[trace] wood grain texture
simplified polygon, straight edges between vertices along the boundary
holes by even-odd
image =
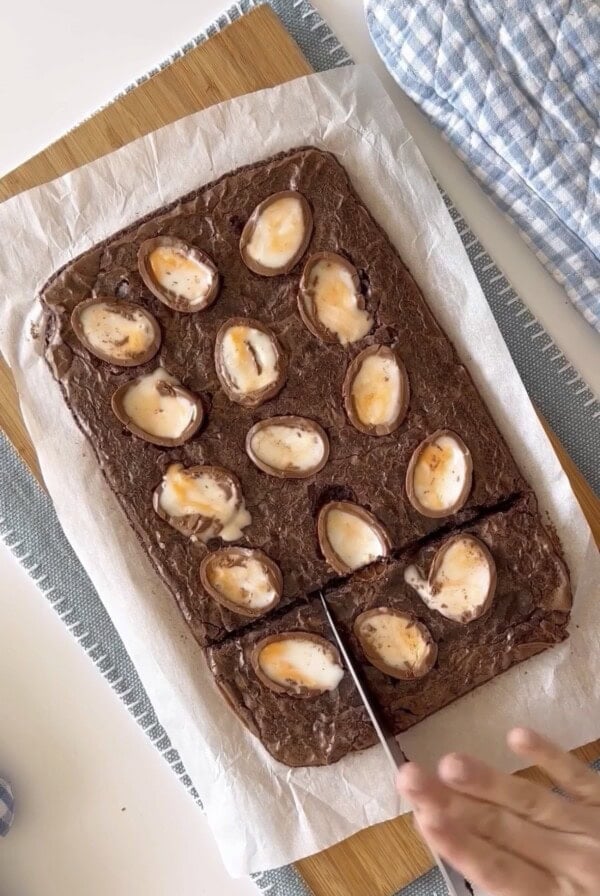
[[[9,438],[16,450],[41,484],[42,476],[39,467],[36,453],[21,415],[19,407],[18,397],[13,378],[8,366],[0,355],[0,426]]]
[[[313,72],[298,47],[282,26],[269,6],[261,6],[254,10],[97,113],[43,151],[0,180],[0,201],[66,173],[166,124],[227,99],[275,85]]]
[[[311,72],[309,65],[270,8],[262,6],[255,10],[98,113],[0,181],[0,200],[59,176],[182,116],[235,96],[278,84]],[[316,896],[389,896],[431,866],[428,853],[413,830],[409,816],[365,830],[324,852],[299,862],[298,867]],[[40,478],[36,455],[20,415],[12,377],[5,364],[0,359],[0,424],[34,474]],[[600,539],[600,503],[561,446],[553,439],[555,446],[599,543]],[[585,760],[600,756],[599,741],[578,751]]]

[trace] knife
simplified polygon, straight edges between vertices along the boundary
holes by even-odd
[[[324,596],[321,592],[320,597],[327,620],[336,641],[346,667],[350,674],[385,753],[387,760],[395,773],[407,760],[393,733],[389,729],[387,724],[372,702],[362,682],[361,678],[348,653]],[[431,853],[443,878],[449,896],[472,896],[472,890],[462,875],[438,855],[425,841],[427,847]]]

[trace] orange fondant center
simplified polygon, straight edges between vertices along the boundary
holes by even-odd
[[[308,676],[286,658],[286,648],[284,643],[275,641],[270,644],[266,645],[261,652],[261,664],[267,667],[272,674],[276,676],[279,681],[290,681],[306,687],[318,687],[318,683],[313,679]]]

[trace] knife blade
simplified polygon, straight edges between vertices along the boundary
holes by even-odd
[[[319,594],[326,618],[331,629],[345,665],[351,676],[389,763],[395,773],[407,760],[396,738],[391,731],[385,720],[372,701],[348,652],[324,596],[321,592]],[[438,855],[434,849],[424,840],[440,872],[449,896],[472,896],[473,891],[461,874]]]

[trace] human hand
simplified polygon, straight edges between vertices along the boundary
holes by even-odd
[[[510,732],[507,739],[512,751],[532,764],[539,765],[570,800],[522,778],[500,773],[474,758],[460,754],[450,754],[440,761],[436,777],[411,761],[401,768],[397,781],[398,790],[412,805],[417,823],[428,843],[472,883],[496,896],[600,896],[600,777],[574,757],[531,730],[518,728]]]

